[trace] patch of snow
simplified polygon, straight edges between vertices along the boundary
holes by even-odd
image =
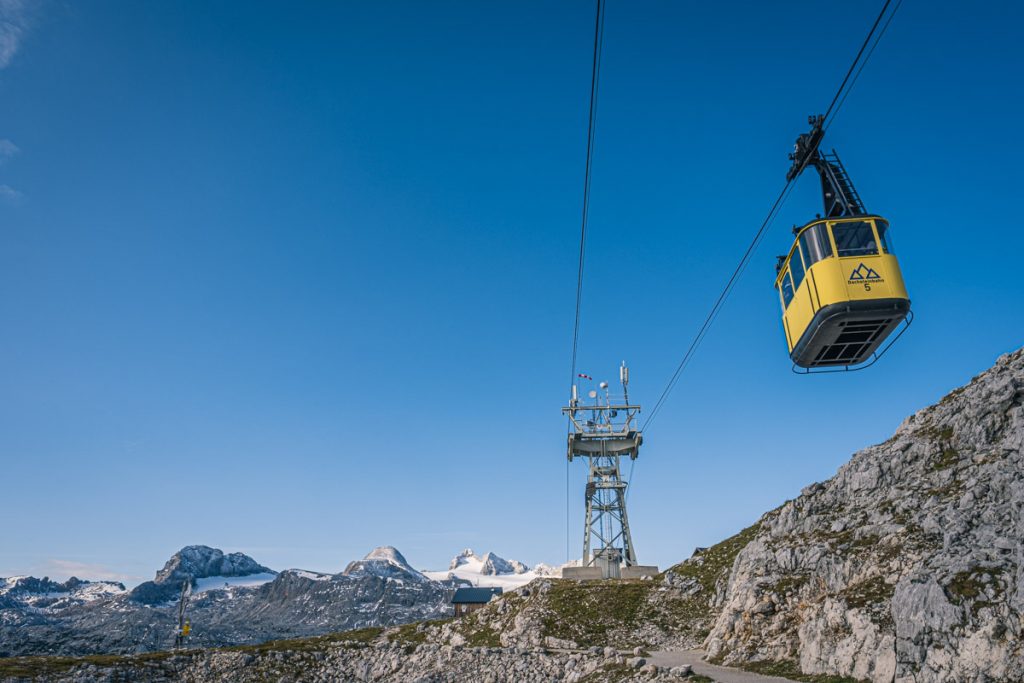
[[[474,586],[483,587],[501,587],[507,590],[512,590],[528,583],[539,576],[532,571],[528,571],[520,574],[507,574],[495,575],[483,574],[460,567],[454,570],[446,571],[424,571],[424,575],[435,581],[445,581],[453,578],[465,580]]]
[[[555,567],[544,563],[539,563],[532,569],[533,573],[540,577],[555,577],[557,578],[561,576],[561,570],[565,565]]]
[[[289,569],[284,571],[286,572],[304,578],[317,581],[327,581],[331,579],[332,575],[328,574],[298,569]]]
[[[91,582],[73,591],[74,596],[88,602],[118,594],[125,593],[127,590],[113,582]]]
[[[247,588],[260,586],[273,580],[278,575],[268,572],[236,577],[220,576],[208,577],[196,579],[193,593],[199,593],[211,590],[230,588]]]
[[[22,580],[29,577],[22,575],[24,576],[14,576],[3,579],[4,583],[0,588],[0,595],[3,595],[17,587],[18,583]]]

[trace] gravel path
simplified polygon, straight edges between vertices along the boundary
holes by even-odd
[[[767,676],[741,670],[709,664],[703,660],[704,652],[700,650],[689,650],[685,651],[652,651],[647,661],[659,666],[670,667],[685,665],[692,666],[693,672],[712,678],[718,683],[798,683],[790,679],[773,676]]]

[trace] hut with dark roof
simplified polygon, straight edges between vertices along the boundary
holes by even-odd
[[[503,594],[503,589],[499,587],[463,587],[457,589],[453,595],[451,603],[453,605],[456,617],[460,617],[483,608],[494,596]]]

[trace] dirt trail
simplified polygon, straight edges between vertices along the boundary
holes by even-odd
[[[691,666],[694,672],[714,679],[718,683],[798,683],[790,679],[774,676],[767,676],[737,669],[719,666],[708,663],[703,660],[704,652],[700,650],[690,650],[686,651],[652,651],[647,661],[659,666],[670,667],[685,665]]]

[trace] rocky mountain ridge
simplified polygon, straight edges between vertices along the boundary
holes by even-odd
[[[838,675],[875,682],[986,681],[1024,681],[1024,349],[998,358],[996,365],[933,405],[907,418],[887,442],[859,451],[828,481],[806,487],[798,498],[763,516],[749,542],[738,554],[726,585],[715,596],[721,610],[705,643],[711,656],[722,661],[794,660],[807,673]]]
[[[176,624],[176,603],[184,582],[193,585],[188,614],[194,626],[190,642],[196,646],[218,646],[261,642],[275,638],[310,636],[348,629],[383,626],[444,617],[451,613],[448,597],[456,585],[470,585],[467,581],[442,576],[431,578],[414,569],[397,549],[386,545],[375,549],[360,560],[350,562],[343,572],[331,574],[294,569],[275,572],[242,553],[228,553],[206,546],[187,546],[173,555],[152,579],[127,592],[122,584],[83,581],[73,578],[63,584],[33,577],[0,578],[0,657],[33,654],[81,655],[145,652],[170,647]],[[493,571],[503,570],[505,561],[494,555]],[[506,563],[513,568],[522,563]]]
[[[119,582],[105,581],[87,581],[72,577],[63,583],[50,580],[48,577],[38,578],[27,576],[0,579],[0,610],[16,608],[21,605],[34,609],[64,609],[89,603],[102,598],[126,593],[126,587]]]
[[[197,579],[213,577],[238,577],[259,574],[274,574],[273,570],[259,564],[249,556],[241,553],[224,554],[221,550],[202,545],[185,546],[173,555],[157,573],[153,581],[145,582],[132,589],[130,596],[133,601],[148,605],[155,605],[175,599],[180,593],[182,585],[186,581],[193,585]]]
[[[493,576],[505,574],[524,574],[531,570],[528,566],[518,560],[508,560],[490,551],[479,557],[472,549],[467,548],[454,557],[449,565],[449,570],[453,571],[468,564],[479,564],[479,573],[486,576]]]

